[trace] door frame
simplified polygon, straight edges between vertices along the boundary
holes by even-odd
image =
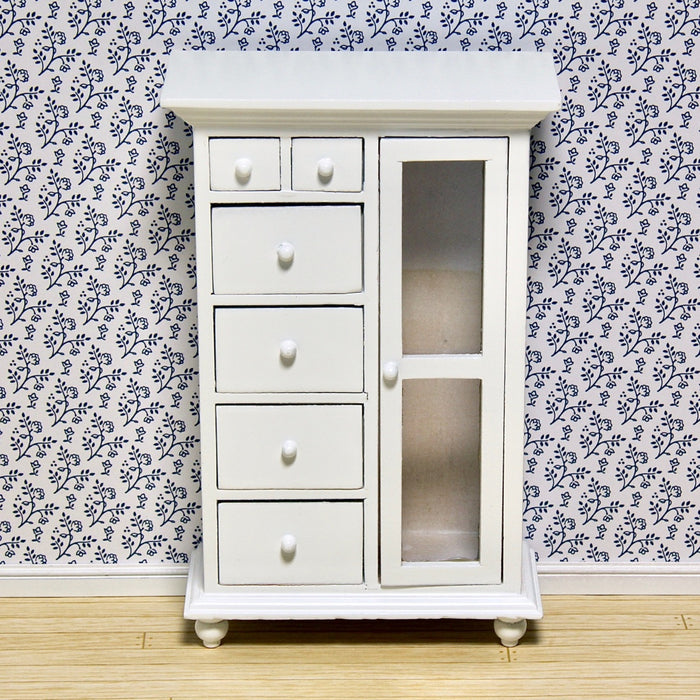
[[[506,268],[507,234],[508,142],[507,137],[385,137],[380,140],[380,513],[381,550],[380,579],[382,586],[498,584],[502,581],[504,397],[505,385]],[[402,163],[416,161],[482,161],[484,165],[482,353],[467,355],[402,355]],[[402,384],[404,380],[419,378],[460,378],[481,380],[481,454],[479,556],[477,561],[402,562],[401,550],[402,544]],[[381,377],[386,363],[395,363],[398,373],[395,380],[387,382]]]

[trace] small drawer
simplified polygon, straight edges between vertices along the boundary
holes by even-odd
[[[219,582],[224,585],[335,584],[359,584],[363,582],[363,507],[361,502],[232,502],[218,503],[218,526]]]
[[[219,191],[244,190],[280,190],[280,140],[276,138],[211,138],[209,142],[210,170],[210,189]]]
[[[213,291],[217,294],[340,293],[358,292],[362,290],[362,225],[361,208],[355,205],[321,206],[217,206],[212,209],[212,245]]]
[[[313,191],[360,192],[363,187],[363,140],[359,138],[293,138],[292,143],[292,186],[294,190]]]
[[[360,307],[290,307],[274,308],[238,307],[216,309],[214,321],[216,390],[220,392],[359,392],[363,390],[363,313]]]
[[[354,489],[362,487],[363,441],[362,405],[218,405],[216,411],[218,485],[222,489]]]

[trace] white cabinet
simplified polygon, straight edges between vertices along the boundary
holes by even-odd
[[[206,646],[216,646],[227,631],[226,620],[266,618],[491,618],[504,645],[515,645],[525,630],[525,621],[542,615],[533,559],[522,538],[522,460],[529,129],[560,102],[551,57],[540,54],[351,54],[194,52],[173,55],[161,102],[193,125],[200,350],[203,542],[192,558],[185,610]]]

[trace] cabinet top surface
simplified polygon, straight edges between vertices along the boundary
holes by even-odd
[[[560,95],[551,54],[529,52],[371,52],[357,53],[335,52],[177,52],[170,56],[167,76],[160,103],[194,125],[253,123],[262,116],[288,124],[304,123],[317,118],[363,123],[402,123],[406,121],[453,121],[457,124],[489,126],[495,117],[498,123],[528,128],[560,105]]]

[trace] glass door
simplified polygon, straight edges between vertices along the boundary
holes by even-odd
[[[380,357],[381,581],[383,585],[451,585],[501,582],[501,568],[507,157],[507,138],[383,138],[380,147]]]

